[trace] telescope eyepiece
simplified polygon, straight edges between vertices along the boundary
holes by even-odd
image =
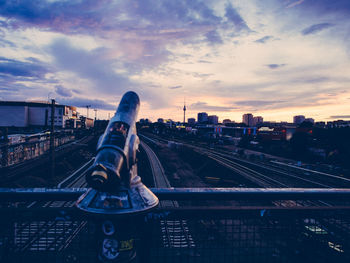
[[[100,171],[98,170],[93,172],[92,171],[90,184],[92,188],[99,190],[101,190],[106,184],[108,180],[108,176],[106,172],[104,171]]]

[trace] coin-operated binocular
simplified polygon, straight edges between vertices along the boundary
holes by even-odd
[[[122,98],[118,108],[114,116],[110,121],[104,133],[100,138],[98,144],[96,157],[93,165],[89,169],[86,176],[86,182],[91,188],[77,201],[77,207],[85,212],[95,215],[98,220],[97,234],[99,234],[97,247],[99,247],[98,258],[104,262],[130,262],[136,257],[135,241],[137,229],[138,221],[143,213],[147,212],[158,205],[158,199],[141,181],[140,177],[137,174],[136,155],[138,151],[139,141],[136,131],[136,120],[140,105],[140,101],[138,95],[133,92],[126,92]]]

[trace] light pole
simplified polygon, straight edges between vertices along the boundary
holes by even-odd
[[[87,118],[89,118],[89,108],[92,106],[90,105],[86,105],[87,111]]]
[[[95,113],[95,122],[97,119],[97,109],[94,109]]]

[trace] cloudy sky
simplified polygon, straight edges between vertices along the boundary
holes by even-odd
[[[102,118],[113,112],[123,93],[132,89],[139,94],[142,104],[140,116],[155,120],[159,117],[181,120],[184,97],[188,108],[187,117],[195,117],[197,112],[203,111],[218,115],[222,121],[226,117],[240,122],[242,113],[250,112],[256,115],[261,115],[267,120],[291,120],[293,115],[301,114],[320,120],[331,120],[338,117],[350,118],[350,0],[242,0],[238,1],[198,0],[127,0],[123,1],[101,0],[26,0],[8,1],[0,0],[0,100],[47,100],[54,97],[60,104],[80,106],[90,105],[98,110],[98,117]],[[86,114],[86,109],[80,108],[80,112]]]

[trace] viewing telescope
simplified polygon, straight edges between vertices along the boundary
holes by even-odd
[[[135,125],[140,105],[140,101],[138,95],[133,92],[127,92],[123,97],[114,116],[110,121],[103,135],[100,137],[97,148],[97,153],[95,161],[92,167],[90,168],[86,178],[88,185],[97,190],[112,192],[119,186],[122,185],[129,188],[133,175],[136,174],[131,172],[136,161],[136,154],[138,149],[139,141],[136,131]]]
[[[134,92],[129,91],[123,96],[116,112],[113,118],[111,118],[104,133],[100,138],[97,147],[97,152],[95,160],[93,164],[89,169],[86,176],[86,181],[90,189],[80,197],[76,204],[77,208],[87,213],[92,214],[100,230],[95,233],[96,248],[98,246],[98,260],[101,262],[132,262],[136,257],[136,245],[135,241],[143,230],[138,228],[143,220],[144,213],[149,211],[158,205],[158,198],[142,183],[140,178],[137,174],[136,155],[138,151],[139,143],[139,139],[136,133],[136,121],[140,105],[140,101],[138,95]]]
[[[97,152],[95,160],[93,164],[89,169],[86,176],[86,181],[89,187],[93,188],[81,197],[77,204],[78,208],[87,212],[105,214],[129,214],[142,212],[157,206],[158,202],[157,198],[147,187],[143,185],[140,178],[137,174],[136,156],[138,151],[139,143],[139,139],[136,133],[136,121],[140,105],[140,101],[138,96],[135,92],[129,91],[122,98],[115,114],[110,120],[104,133],[100,138],[97,147]]]

